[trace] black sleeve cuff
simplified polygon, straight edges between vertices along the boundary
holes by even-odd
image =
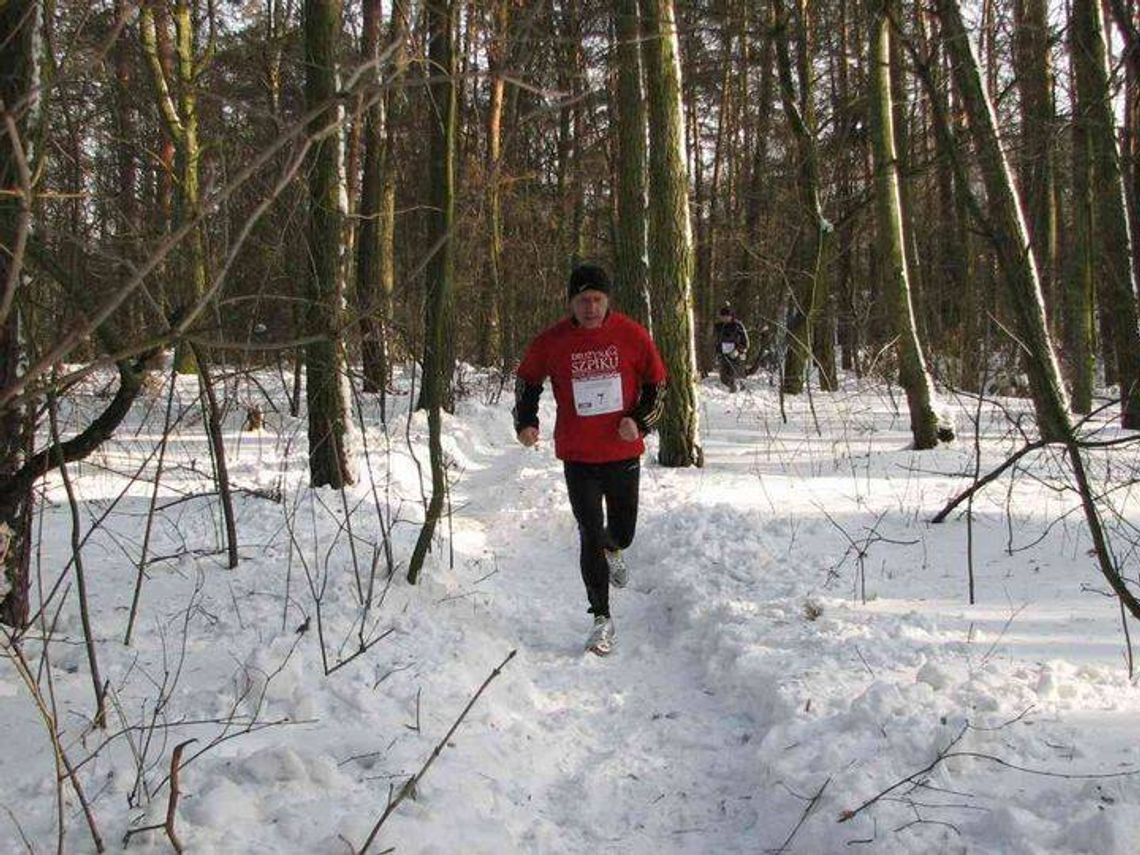
[[[538,411],[539,399],[543,389],[542,384],[530,384],[521,378],[516,378],[515,389],[515,405],[512,411],[516,433],[527,427],[539,427]]]
[[[665,382],[655,384],[649,383],[641,385],[641,390],[637,404],[629,415],[636,423],[642,434],[648,434],[653,430],[659,421],[662,414],[665,394]]]

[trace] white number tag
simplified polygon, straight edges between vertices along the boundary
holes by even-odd
[[[618,412],[622,409],[622,392],[621,375],[616,374],[586,379],[576,379],[572,382],[576,411],[579,416],[586,417]]]
[[[734,342],[722,342],[721,347],[722,353],[726,354],[730,354],[734,352],[736,348]]]

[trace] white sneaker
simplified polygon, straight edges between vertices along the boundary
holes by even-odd
[[[601,656],[608,655],[613,649],[616,643],[616,635],[613,621],[610,617],[595,616],[593,626],[586,644],[586,651]]]
[[[609,568],[610,582],[614,587],[623,588],[627,585],[628,579],[628,568],[624,560],[622,552],[619,548],[615,550],[605,550],[605,557]]]

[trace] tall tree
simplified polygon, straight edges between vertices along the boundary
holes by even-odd
[[[360,222],[357,241],[356,294],[361,317],[360,322],[363,387],[365,392],[382,392],[387,383],[386,301],[383,294],[380,274],[383,196],[384,140],[384,101],[382,91],[382,68],[380,52],[382,21],[382,0],[363,0],[363,21],[361,47],[361,59],[367,69],[363,78],[372,85],[365,90],[367,102],[363,119],[363,164],[358,211]]]
[[[642,47],[648,107],[649,139],[649,272],[656,336],[668,374],[668,391],[660,427],[659,460],[664,466],[703,466],[703,452],[699,444],[699,413],[697,402],[692,286],[694,262],[689,212],[679,47],[672,0],[641,0],[643,27]]]
[[[891,65],[889,0],[878,0],[873,11],[871,38],[871,83],[869,103],[875,171],[875,194],[880,247],[888,290],[891,297],[899,359],[899,380],[906,393],[914,447],[921,450],[935,447],[940,439],[938,419],[932,405],[934,393],[918,334],[910,293],[899,175],[895,147],[891,85]]]
[[[174,184],[173,229],[193,220],[200,212],[202,147],[199,133],[200,117],[198,92],[200,78],[211,61],[214,49],[212,26],[205,48],[199,52],[198,17],[189,0],[174,0],[172,10],[166,0],[148,0],[140,5],[139,22],[142,46],[166,132],[174,144],[176,180]],[[205,246],[201,230],[195,227],[187,237],[178,291],[170,301],[175,314],[182,314],[196,305],[205,294],[207,278]],[[192,374],[197,369],[191,347],[179,347],[176,358],[178,371]],[[173,67],[164,55],[164,45],[173,46]],[[173,40],[166,28],[172,17]]]
[[[1072,173],[1071,202],[1072,232],[1066,266],[1063,293],[1064,320],[1063,329],[1065,348],[1068,361],[1072,412],[1087,413],[1092,410],[1096,363],[1095,340],[1095,315],[1094,242],[1093,231],[1095,203],[1092,195],[1093,177],[1093,161],[1087,124],[1078,111],[1071,124]],[[1070,78],[1075,77],[1075,63],[1070,63]],[[1070,27],[1069,40],[1075,39],[1076,29]],[[1077,90],[1075,80],[1070,80],[1072,92]]]
[[[841,365],[846,370],[858,370],[859,329],[856,315],[857,311],[855,265],[858,225],[855,213],[862,204],[856,178],[856,166],[864,156],[863,147],[857,138],[859,100],[852,82],[851,56],[859,52],[851,50],[852,10],[850,0],[839,0],[836,26],[837,50],[833,51],[829,61],[833,78],[833,111],[836,134],[835,196],[839,210],[835,257],[836,265],[835,300],[837,304],[837,339],[841,348]],[[853,43],[860,43],[857,35]]]
[[[924,51],[928,59],[921,69],[928,79],[925,93],[934,141],[935,165],[935,207],[933,248],[935,256],[932,266],[942,287],[931,290],[931,314],[935,321],[930,339],[937,346],[953,348],[955,341],[961,368],[949,380],[976,392],[980,376],[978,361],[981,349],[977,330],[981,327],[975,307],[977,287],[971,266],[970,238],[971,234],[964,171],[954,168],[959,161],[956,130],[951,107],[953,87],[946,69],[946,57],[942,50],[938,17],[929,13],[921,13],[922,17],[917,28],[924,41]]]
[[[786,351],[782,388],[785,393],[797,394],[803,390],[806,370],[815,353],[812,324],[819,314],[826,297],[822,266],[830,225],[823,216],[819,193],[820,177],[810,93],[809,64],[806,59],[809,53],[808,6],[806,0],[795,0],[795,14],[790,14],[783,0],[777,0],[775,39],[778,74],[783,108],[795,141],[796,182],[799,206],[796,235],[788,270],[790,297],[787,327],[788,345]],[[793,76],[790,46],[794,31],[799,47],[796,66],[800,76],[798,92]]]
[[[891,75],[890,81],[893,111],[894,142],[898,168],[900,193],[911,298],[919,330],[924,331],[926,326],[925,291],[927,287],[925,266],[919,249],[918,230],[915,226],[919,209],[916,198],[920,188],[916,186],[916,170],[913,165],[912,149],[915,143],[911,128],[914,112],[910,103],[906,63],[900,39],[890,39]],[[889,9],[896,26],[902,28],[904,19],[902,0],[892,0]]]
[[[614,53],[617,67],[617,81],[613,112],[614,116],[615,164],[614,248],[615,266],[614,287],[616,304],[625,312],[644,324],[649,324],[648,264],[646,242],[646,117],[640,52],[640,20],[637,0],[617,0],[613,5],[613,26],[616,42]]]
[[[1134,271],[1140,271],[1140,162],[1140,10],[1137,5],[1137,0],[1107,0],[1113,22],[1123,38],[1122,57],[1125,72],[1124,99],[1125,106],[1122,139],[1122,169],[1126,187],[1131,230]]]
[[[486,158],[487,182],[488,250],[482,304],[485,315],[480,326],[479,354],[482,365],[499,365],[503,359],[502,321],[503,255],[502,172],[502,126],[506,80],[506,65],[510,18],[510,0],[494,0],[491,12],[492,19],[487,48],[487,60],[490,79],[490,90],[487,117],[487,143]]]
[[[381,202],[378,214],[378,287],[379,315],[384,326],[383,341],[389,343],[389,325],[393,317],[393,298],[396,280],[397,186],[397,147],[402,118],[406,110],[408,100],[404,84],[408,59],[406,42],[409,26],[407,0],[393,0],[391,6],[388,49],[390,68],[384,93],[383,145],[381,153]],[[385,409],[386,387],[381,390],[382,417]],[[391,367],[386,364],[384,373],[386,381]]]
[[[759,249],[761,245],[762,226],[766,205],[770,198],[769,148],[770,144],[774,95],[773,38],[769,29],[762,34],[757,60],[760,68],[760,82],[755,98],[755,129],[753,134],[748,169],[748,178],[744,201],[744,231],[741,243],[739,268],[742,273],[732,294],[733,302],[741,309],[740,313],[747,321],[756,321],[761,317],[760,300],[762,289]]]
[[[975,209],[994,250],[1008,302],[1014,314],[1018,343],[1022,349],[1041,437],[1048,441],[1067,441],[1071,435],[1067,397],[1060,379],[1060,371],[1046,322],[1043,298],[1033,253],[1028,251],[1029,239],[1018,196],[999,133],[996,118],[956,0],[938,0],[937,6],[943,25],[946,49],[953,62],[954,76],[963,99],[987,197],[986,212],[976,205]]]
[[[1099,295],[1106,311],[1102,312],[1102,324],[1108,324],[1114,348],[1115,366],[1122,399],[1121,425],[1127,429],[1140,429],[1140,342],[1130,235],[1124,189],[1116,140],[1102,6],[1099,0],[1073,0],[1071,27],[1072,48],[1071,52],[1077,88],[1075,122],[1081,122],[1092,164],[1090,193],[1095,206],[1091,236],[1094,242],[1095,278],[1100,287]]]
[[[24,250],[28,236],[33,187],[29,127],[31,117],[38,108],[38,71],[36,51],[40,21],[40,4],[34,0],[11,0],[0,7],[0,96],[0,112],[9,119],[0,135],[0,290],[0,393],[14,387],[26,367],[28,358],[26,333],[17,296],[23,282]],[[0,407],[0,622],[13,627],[24,627],[29,615],[29,562],[31,550],[32,483],[18,484],[14,478],[31,454],[34,435],[35,402],[27,399]]]
[[[563,211],[559,224],[563,234],[564,254],[575,264],[582,259],[586,251],[584,175],[582,165],[585,105],[583,98],[585,77],[581,7],[580,2],[568,2],[557,6],[559,38],[554,48],[561,54],[559,65],[559,89],[567,94],[559,110],[558,157],[558,189]]]
[[[408,582],[416,584],[442,510],[447,489],[446,469],[441,442],[441,411],[452,406],[450,346],[454,267],[454,243],[453,236],[455,199],[454,176],[457,107],[455,85],[456,52],[454,39],[456,0],[427,0],[429,87],[429,118],[428,171],[430,222],[428,238],[433,251],[426,270],[427,294],[425,320],[423,375],[419,407],[427,411],[432,479],[432,494],[409,566]]]
[[[1055,304],[1054,284],[1057,260],[1056,197],[1054,172],[1056,124],[1053,100],[1053,82],[1047,0],[1015,0],[1013,5],[1015,77],[1020,94],[1021,130],[1020,184],[1027,214],[1029,232],[1048,308]]]
[[[340,337],[344,284],[344,266],[341,261],[343,205],[340,108],[337,102],[337,44],[341,29],[341,0],[306,0],[304,26],[306,108],[311,112],[316,111],[308,129],[313,138],[309,168],[309,194],[307,298],[307,330],[313,340],[305,347],[306,391],[311,482],[314,487],[325,486],[340,488],[355,480],[346,443],[349,427],[349,398]]]
[[[1126,584],[1110,551],[1082,456],[1067,409],[1067,401],[1047,326],[1037,271],[1013,178],[999,137],[993,107],[983,84],[980,68],[969,39],[957,0],[937,0],[937,7],[944,26],[947,49],[955,61],[954,72],[968,117],[988,201],[987,217],[977,205],[973,206],[993,246],[1006,295],[1016,320],[1016,331],[1029,378],[1040,433],[1044,441],[1064,444],[1101,571],[1126,610],[1135,618],[1140,618],[1140,600]]]

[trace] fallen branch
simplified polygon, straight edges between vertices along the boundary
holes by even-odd
[[[973,484],[965,491],[950,501],[930,522],[941,523],[959,504],[971,498],[984,487],[996,479],[1026,455],[1031,452],[1057,443],[1039,439],[1031,441],[1027,440],[1025,445],[984,477],[979,478],[976,470]],[[1109,450],[1119,445],[1132,444],[1137,442],[1138,438],[1134,435],[1099,441],[1078,439],[1077,432],[1091,421],[1093,417],[1120,401],[1114,400],[1103,405],[1085,416],[1074,425],[1070,444],[1084,450]],[[984,396],[978,396],[979,407],[984,400]]]
[[[43,696],[22,650],[8,630],[0,628],[3,632],[5,645],[2,653],[12,661],[21,679],[28,690],[47,731],[55,757],[57,774],[57,790],[64,777],[70,781],[84,815],[96,852],[101,853],[105,851],[105,846],[97,826],[95,816],[74,768],[64,750],[57,728],[53,697],[50,706]],[[61,841],[63,816],[61,811]]]
[[[831,780],[829,776],[811,798],[800,816],[799,820],[780,847],[774,850],[769,850],[777,855],[787,851],[793,839],[803,825],[821,797]]]
[[[846,822],[900,787],[914,782],[930,772],[944,761],[956,758],[970,758],[989,761],[1010,769],[1033,775],[1071,780],[1098,780],[1125,777],[1140,774],[1140,769],[1133,769],[1119,772],[1105,773],[1063,773],[1020,766],[993,755],[972,751],[956,751],[952,749],[962,738],[970,727],[967,723],[957,735],[936,757],[930,764],[896,782],[855,808],[842,811],[837,820],[840,823]]]
[[[186,747],[197,740],[190,739],[178,744],[173,750],[170,767],[170,790],[168,798],[166,816],[164,822],[128,830],[124,836],[123,843],[125,848],[133,835],[145,832],[160,829],[164,830],[175,852],[180,854],[184,851],[175,831],[175,821],[178,802],[180,794],[179,775],[182,753]]]
[[[450,740],[452,736],[492,680],[500,674],[502,670],[517,653],[517,649],[511,651],[499,666],[494,669],[475,693],[445,735],[435,747],[421,769],[404,784],[395,798],[391,800],[364,843],[354,855],[364,855],[377,836],[383,824],[405,798],[414,793],[419,782]]]
[[[1037,440],[1028,443],[994,469],[981,478],[976,478],[972,485],[953,499],[937,514],[931,519],[932,523],[942,523],[955,508],[964,501],[971,498],[984,487],[995,480],[1030,452],[1045,447],[1048,443],[1043,440]]]

